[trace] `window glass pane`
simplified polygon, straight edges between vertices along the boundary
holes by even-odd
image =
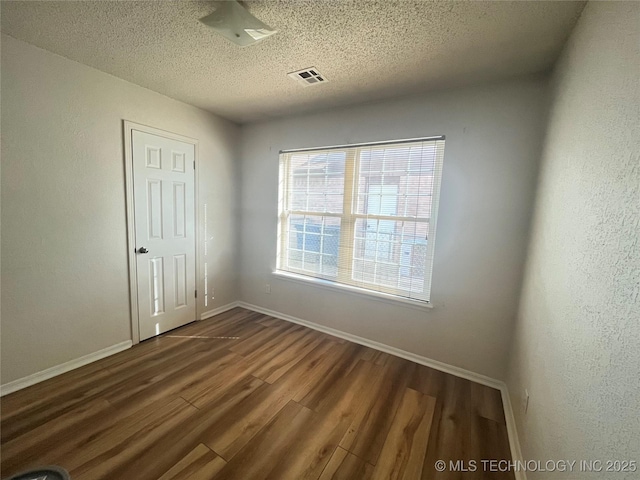
[[[338,255],[341,222],[340,218],[311,215],[292,215],[289,220],[289,231],[287,255],[287,264],[289,268],[328,277],[337,277]]]
[[[358,177],[356,214],[387,215],[423,218],[427,219],[431,217],[432,200],[431,196],[433,191],[435,170],[436,150],[434,145],[428,143],[417,146],[394,146],[365,148],[360,151],[360,168]]]
[[[296,211],[341,213],[343,209],[343,197],[346,154],[343,150],[313,154],[295,154],[290,157],[290,209]]]
[[[353,254],[352,280],[417,293],[423,292],[424,286],[429,224],[416,222],[366,219],[357,219],[355,227],[355,242]]]

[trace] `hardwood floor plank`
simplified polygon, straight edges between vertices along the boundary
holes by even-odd
[[[150,397],[152,391],[159,389],[167,394],[172,390],[166,388],[167,383],[179,387],[186,383],[195,382],[199,372],[209,369],[212,364],[218,364],[225,367],[235,360],[237,356],[229,353],[226,349],[214,348],[199,342],[197,346],[189,350],[189,362],[175,362],[159,365],[157,369],[144,371],[138,375],[132,376],[125,381],[115,385],[102,396],[114,405],[124,401],[130,403],[131,399]]]
[[[394,480],[398,479],[413,480],[422,477],[423,468],[435,406],[435,398],[424,395],[412,389],[406,389],[400,405],[393,421],[391,429],[382,449],[380,457],[372,475],[372,480]]]
[[[198,322],[193,328],[171,332],[172,336],[185,334],[202,336],[211,338],[218,337],[238,337],[236,343],[246,338],[249,338],[259,331],[265,330],[265,327],[256,322],[253,316],[245,318],[234,316],[222,322],[216,322],[209,325],[203,325],[208,322]]]
[[[479,468],[481,465],[480,460],[511,460],[510,450],[508,436],[505,424],[483,417],[477,416],[480,451],[478,462]],[[499,471],[489,471],[491,479],[502,480],[515,480],[515,474],[511,471],[503,472]],[[486,478],[489,476],[484,470],[478,478]]]
[[[109,416],[103,416],[106,420],[98,427],[91,423],[84,423],[80,426],[76,425],[59,436],[50,436],[46,438],[47,443],[36,448],[23,447],[24,451],[22,458],[5,459],[3,450],[2,457],[2,466],[3,476],[23,469],[45,464],[59,464],[71,472],[78,468],[99,458],[105,461],[112,457],[118,457],[118,449],[127,449],[130,442],[148,442],[150,438],[139,432],[156,427],[166,428],[185,420],[186,413],[193,413],[197,410],[182,399],[175,399],[170,401],[162,400],[141,414],[127,417],[115,421]]]
[[[207,345],[201,342],[179,342],[169,341],[164,348],[153,349],[153,354],[143,362],[139,364],[128,355],[124,355],[131,360],[108,370],[101,369],[89,379],[66,389],[54,388],[47,396],[41,395],[39,399],[24,406],[12,410],[10,405],[2,407],[6,409],[5,417],[2,421],[2,430],[1,434],[2,442],[7,442],[29,430],[44,424],[57,416],[64,415],[80,404],[91,400],[135,377],[139,382],[143,382],[158,375],[185,365],[188,361],[196,356],[204,354],[211,350],[211,345]]]
[[[261,314],[237,307],[210,318],[205,321],[195,322],[188,326],[190,332],[197,334],[203,333],[204,334],[209,333],[217,329],[232,328],[243,325],[257,324],[256,320],[260,318]],[[185,329],[174,330],[173,332],[187,330]]]
[[[170,402],[161,408],[151,409],[145,414],[133,416],[115,424],[101,435],[90,439],[82,444],[82,448],[77,448],[64,454],[64,460],[60,461],[60,465],[67,469],[74,480],[109,478],[131,478],[130,475],[138,475],[141,469],[137,462],[137,457],[166,432],[178,426],[191,416],[198,412],[196,408],[179,398]],[[129,476],[122,476],[112,474],[116,470],[124,470],[122,465],[131,465]],[[156,462],[162,459],[158,456]]]
[[[446,387],[445,383],[447,378],[451,376],[441,371],[422,365],[416,364],[414,370],[413,374],[408,386],[413,389],[426,395],[438,398],[442,397],[445,391]]]
[[[373,474],[374,467],[363,460],[352,454],[338,446],[318,480],[370,480]]]
[[[184,398],[198,408],[205,408],[208,404],[212,405],[226,392],[224,391],[251,374],[252,366],[246,362],[244,358],[236,355],[235,360],[224,368],[218,369],[212,369],[204,380],[185,387],[180,394]]]
[[[317,346],[321,343],[322,339],[315,331],[307,331],[301,338],[288,348],[283,349],[282,351],[260,366],[253,372],[253,375],[264,380],[266,382],[272,384],[296,364]]]
[[[0,398],[2,405],[7,411],[1,412],[1,418],[4,419],[7,412],[15,413],[19,411],[20,407],[24,407],[25,403],[32,404],[39,401],[47,401],[40,396],[45,392],[49,394],[67,389],[74,385],[80,384],[91,381],[93,375],[100,373],[104,369],[99,360],[35,384]]]
[[[290,434],[296,438],[295,449],[296,453],[294,461],[290,456],[280,464],[273,466],[275,478],[317,478],[348,427],[368,386],[367,382],[376,366],[367,362],[360,362],[349,376],[327,395],[326,401],[317,406],[323,413],[317,414],[306,409],[302,410],[291,406],[291,402],[287,402],[268,425],[264,423],[267,434],[262,431],[248,443],[245,449],[237,448],[239,460],[234,457],[230,460],[228,455],[237,453],[229,446],[221,445],[219,439],[217,446],[212,440],[205,442],[211,448],[229,461],[230,478],[239,478],[243,469],[236,465],[244,462],[246,451],[259,450],[252,455],[278,455],[271,450],[272,445],[262,445],[270,435],[269,430],[279,430],[282,426],[295,421],[287,417],[294,410],[307,419],[298,431],[289,427]],[[291,397],[292,390],[287,390],[288,395],[278,392],[276,398],[281,401]],[[238,431],[233,433],[228,428],[227,438],[239,437]],[[270,386],[266,384],[266,389],[275,390],[287,384]],[[288,449],[284,449],[278,453],[283,456],[290,455]],[[274,402],[270,408],[274,409],[281,404]],[[254,404],[250,404],[251,409],[256,408]],[[253,476],[244,478],[263,478]],[[256,421],[248,424],[255,425]],[[265,448],[269,452],[262,452]],[[220,431],[218,426],[215,431]]]
[[[462,472],[452,472],[448,469],[442,472],[435,471],[434,467],[436,460],[444,460],[449,466],[449,462],[475,458],[477,456],[479,439],[477,432],[474,428],[473,419],[475,415],[470,391],[470,381],[446,374],[440,396],[438,397],[425,465],[423,480],[459,479]],[[469,478],[469,473],[464,473],[464,479]]]
[[[501,392],[499,390],[483,385],[477,383],[471,382],[470,387],[470,394],[473,401],[474,409],[478,415],[502,424],[506,426],[506,421],[503,408]]]
[[[258,369],[273,362],[277,362],[277,357],[284,352],[290,349],[304,337],[310,333],[302,328],[293,328],[285,330],[289,333],[284,336],[278,335],[269,339],[254,350],[248,353],[242,354],[245,358],[247,362],[255,364]],[[278,327],[269,327],[268,330],[274,330],[279,331]],[[235,346],[229,349],[237,353],[239,353]]]
[[[278,388],[264,383],[250,396],[236,406],[233,416],[225,416],[213,425],[208,434],[204,439],[204,443],[226,460],[233,458],[241,448],[245,446],[253,436],[273,418],[289,401],[291,397],[290,387]]]
[[[313,378],[309,378],[304,387],[300,388],[294,398],[294,400],[313,409],[325,398],[326,392],[331,390],[334,386],[352,370],[354,366],[360,362],[360,352],[363,347],[353,344],[345,344],[341,345],[336,345],[322,362]]]
[[[234,344],[230,349],[232,351],[243,356],[248,356],[258,351],[269,351],[270,348],[278,343],[278,340],[282,340],[288,337],[295,332],[299,332],[303,328],[292,324],[286,325],[282,324],[271,327],[264,327],[255,334]]]
[[[318,414],[294,402],[289,402],[267,426],[258,433],[244,449],[223,468],[216,480],[243,479],[261,480],[266,479],[278,479],[315,480],[320,476],[348,425],[348,421],[336,412],[328,418]]]
[[[301,404],[318,413],[329,416],[338,411],[340,416],[344,418],[348,417],[352,421],[363,402],[370,402],[371,398],[370,393],[374,384],[372,380],[380,373],[381,367],[366,361],[359,360],[357,364],[348,374],[329,385],[325,385],[321,391],[311,393],[302,399]]]
[[[120,408],[112,408],[105,414],[94,417],[88,422],[89,428],[80,429],[74,428],[67,429],[58,436],[48,437],[45,443],[38,445],[33,449],[23,451],[22,457],[16,459],[30,462],[27,466],[56,463],[56,459],[64,459],[67,452],[82,449],[85,443],[104,436],[113,429],[113,425],[126,425],[136,421],[138,408],[134,405],[124,405]],[[225,390],[215,407],[220,416],[227,414],[232,411],[235,405],[247,397],[258,387],[264,383],[260,380],[249,376]],[[172,433],[166,444],[160,445],[163,459],[185,434],[191,434],[193,439],[218,418],[207,413],[203,418],[195,415],[178,426]],[[157,465],[157,451],[152,448],[139,455],[140,465]],[[4,458],[4,451],[2,451],[2,464],[3,470],[10,467],[13,472],[20,470],[20,463],[15,464]],[[166,404],[167,399],[162,399],[142,411],[142,415],[146,415],[150,411],[154,411]],[[143,478],[140,467],[136,472],[136,478]],[[151,474],[148,480],[155,480],[158,475]]]
[[[191,451],[168,471],[157,480],[206,480],[214,478],[217,473],[225,466],[226,462],[203,444],[200,444]]]
[[[107,415],[112,408],[108,401],[101,399],[95,399],[80,405],[76,408],[40,426],[35,428],[12,440],[3,444],[1,453],[3,465],[11,470],[13,463],[20,463],[25,460],[23,451],[46,452],[50,448],[46,443],[55,443],[54,439],[64,436],[66,432],[79,429],[85,423],[97,415]]]
[[[110,372],[98,366],[94,363],[61,375],[0,398],[1,421],[3,426],[2,437],[3,442],[14,434],[12,423],[22,414],[26,411],[35,411],[38,407],[49,403],[51,398],[55,398],[68,394],[70,390],[81,391],[99,380],[109,378]]]
[[[209,436],[217,431],[220,420],[228,416],[235,415],[238,406],[265,383],[248,375],[241,381],[226,390],[213,409],[197,410],[181,423],[161,432],[147,448],[137,454],[135,458],[128,461],[123,461],[110,472],[111,478],[126,479],[130,478],[154,480],[161,476],[175,464],[185,457],[194,448],[199,444],[203,444]],[[157,456],[160,451],[162,456]]]
[[[282,323],[284,321],[279,319],[278,319],[264,315],[256,322],[267,327],[276,326]]]
[[[334,355],[338,350],[339,346],[330,340],[322,339],[319,344],[304,356],[299,359],[297,363],[283,374],[276,382],[287,382],[296,384],[298,388],[296,395],[297,397],[302,392],[307,392],[316,379],[324,372],[328,365],[330,359],[335,358]]]
[[[99,360],[95,364],[109,371],[114,372],[122,369],[123,365],[127,364],[127,368],[145,364],[150,358],[156,358],[160,352],[178,351],[183,340],[175,339],[171,341],[159,338],[153,338],[133,346],[129,349],[112,356]]]
[[[241,480],[250,479],[254,480],[284,478],[276,475],[281,463],[285,461],[286,456],[293,457],[298,445],[299,438],[314,413],[293,402],[288,402],[278,415],[233,459],[229,461],[216,477],[216,480],[229,480],[234,479]]]
[[[415,364],[396,357],[390,357],[386,362],[381,375],[377,375],[373,378],[372,387],[369,393],[370,402],[364,402],[342,440],[340,446],[371,464],[375,465],[390,428],[391,424],[413,372]]]

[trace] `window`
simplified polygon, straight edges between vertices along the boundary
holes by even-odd
[[[422,302],[429,302],[438,198],[444,152],[444,137],[307,150],[285,151],[280,153],[280,203],[277,271],[323,279],[337,284]]]

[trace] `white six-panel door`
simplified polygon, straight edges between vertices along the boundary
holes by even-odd
[[[194,145],[140,131],[132,130],[133,174],[138,312],[140,341],[196,320],[195,283],[195,229],[194,166],[195,152]]]

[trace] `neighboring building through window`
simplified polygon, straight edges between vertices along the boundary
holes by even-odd
[[[444,152],[444,137],[283,152],[280,156],[280,198],[278,271],[318,278],[380,294],[386,294],[429,303],[430,295],[437,207]]]

